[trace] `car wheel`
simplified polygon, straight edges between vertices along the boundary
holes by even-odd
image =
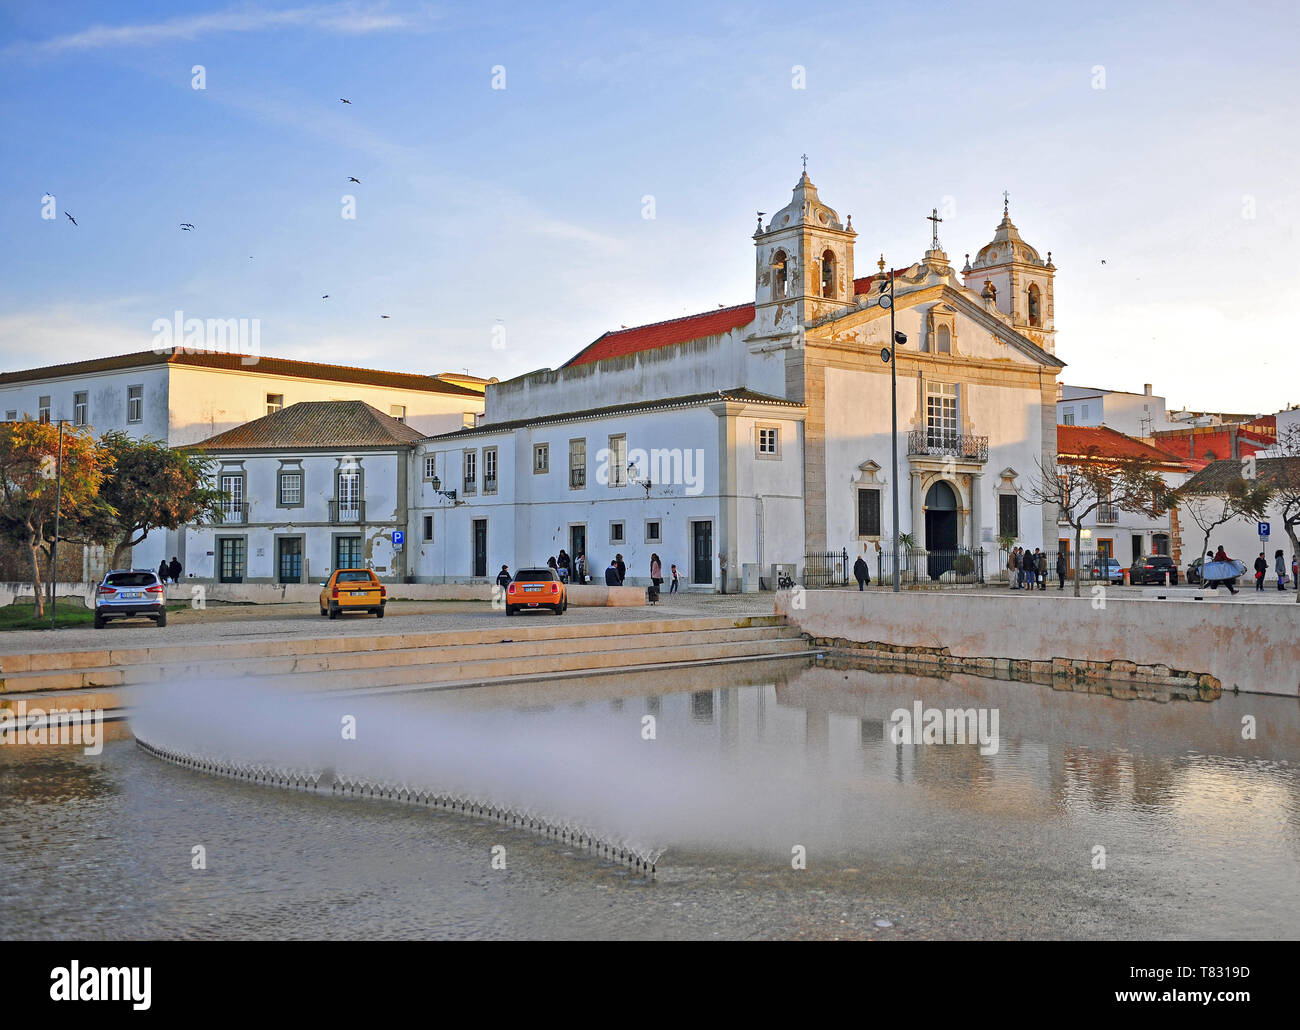
[[[514,607],[506,604],[506,612],[507,616],[513,616],[517,613]]]
[[[328,613],[326,608],[322,606],[319,610],[322,617],[326,616]]]
[[[334,620],[338,617],[339,611],[338,606],[331,605],[329,609],[328,614],[329,619]]]
[[[96,613],[93,620],[93,625],[95,629],[102,629],[106,624],[106,620]]]
[[[377,618],[381,619],[384,617],[385,611],[384,607],[380,606],[375,612]]]
[[[156,625],[160,628],[165,627],[167,623],[167,614],[166,610],[162,610],[155,619]]]

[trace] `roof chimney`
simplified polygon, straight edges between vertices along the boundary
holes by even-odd
[[[1144,386],[1144,393],[1147,397],[1152,395],[1152,384],[1147,382]]]

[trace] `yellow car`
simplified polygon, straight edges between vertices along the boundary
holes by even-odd
[[[319,598],[320,615],[335,619],[341,611],[361,611],[372,612],[379,618],[385,617],[386,589],[371,570],[365,569],[341,569],[335,571],[327,582],[323,583]]]

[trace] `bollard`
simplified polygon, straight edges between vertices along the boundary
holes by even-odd
[[[1123,586],[1130,586],[1130,569],[1126,568],[1122,570],[1123,580]]]

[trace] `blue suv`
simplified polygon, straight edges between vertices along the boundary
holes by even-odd
[[[149,570],[114,570],[107,573],[99,586],[96,599],[94,617],[94,627],[99,629],[112,619],[135,617],[153,618],[159,628],[166,626],[165,588],[157,574]]]

